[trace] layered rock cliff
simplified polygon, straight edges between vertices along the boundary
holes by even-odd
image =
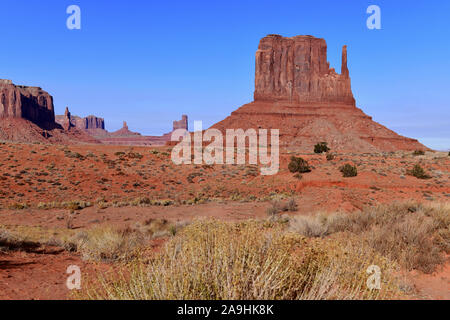
[[[0,117],[5,118],[9,118],[26,119],[43,128],[53,128],[55,124],[54,108],[52,96],[45,91],[38,87],[18,86],[13,84],[11,80],[0,80]]]
[[[254,95],[255,101],[272,101],[307,102],[338,102],[355,104],[351,88],[351,83],[347,66],[347,50],[345,45],[342,54],[342,71],[339,75],[330,66],[327,60],[327,46],[325,40],[307,36],[299,36],[288,38],[277,35],[269,35],[261,40],[256,55],[255,91]]]
[[[34,87],[14,85],[11,80],[0,80],[0,140],[31,143],[29,142],[56,143],[67,144],[90,143],[98,143],[98,141],[82,131],[76,129],[69,131],[63,130],[62,126],[55,122],[53,99],[51,95],[39,87]],[[67,123],[68,128],[71,125]]]

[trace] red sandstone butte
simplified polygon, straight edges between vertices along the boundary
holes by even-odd
[[[103,118],[100,118],[93,115],[90,115],[84,118],[77,116],[72,115],[67,106],[64,115],[59,115],[55,116],[55,121],[62,126],[65,130],[69,130],[73,127],[77,128],[81,130],[89,131],[93,130],[93,133],[99,133],[98,130],[105,130],[105,122]]]
[[[38,87],[18,86],[13,84],[11,80],[0,79],[0,117],[5,118],[26,119],[43,128],[53,128],[55,121],[53,99],[47,92]]]
[[[65,131],[69,132],[76,129],[85,133],[91,136],[98,141],[104,144],[113,145],[148,146],[164,146],[167,142],[171,140],[171,133],[178,129],[183,129],[188,130],[188,115],[182,115],[182,119],[177,121],[173,121],[173,131],[172,131],[161,136],[144,136],[137,132],[130,131],[126,121],[123,122],[123,127],[117,131],[109,132],[105,129],[105,119],[92,115],[83,118],[71,114],[67,106],[64,114],[64,115],[56,115],[55,119],[58,124],[63,127]]]
[[[360,152],[382,152],[386,151],[428,149],[416,140],[404,137],[375,122],[360,109],[356,105],[351,88],[351,81],[347,63],[347,47],[343,46],[341,74],[336,73],[327,60],[327,46],[325,40],[309,36],[297,36],[289,38],[278,35],[268,35],[261,40],[256,55],[255,86],[254,101],[241,107],[225,119],[212,127],[224,132],[228,129],[280,129],[280,145],[288,150],[303,152],[311,152],[316,143],[326,141],[334,151]]]
[[[11,80],[0,79],[0,140],[31,143],[37,142],[48,143],[76,144],[81,143],[98,143],[98,141],[79,130],[65,131],[60,125],[55,122],[53,99],[51,95],[39,87],[34,87],[14,85]]]

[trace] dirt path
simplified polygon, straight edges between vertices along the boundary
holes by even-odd
[[[70,265],[76,265],[85,270],[93,270],[93,265],[89,266],[85,263],[77,256],[65,252],[55,253],[38,253],[15,252],[0,255],[0,300],[63,300],[69,297],[70,292],[66,286],[66,280],[69,275],[65,273]]]

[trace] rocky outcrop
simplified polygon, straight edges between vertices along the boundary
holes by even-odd
[[[299,36],[288,38],[277,35],[269,35],[261,40],[256,55],[255,91],[254,95],[255,101],[286,101],[299,103],[304,102],[338,102],[352,104],[356,103],[351,90],[351,83],[347,66],[347,50],[344,45],[342,56],[342,73],[338,74],[331,68],[327,59],[327,46],[325,40],[309,36]]]
[[[161,136],[145,136],[135,132],[130,131],[126,122],[124,120],[123,128],[117,131],[101,136],[95,135],[96,138],[100,140],[105,144],[116,145],[124,145],[147,146],[162,146],[167,144],[171,139],[171,133],[178,129],[183,129],[188,130],[188,119],[187,115],[183,115],[181,120],[173,122],[173,131],[170,132]]]
[[[0,118],[10,118],[25,119],[30,121],[42,128],[49,129],[55,127],[55,121],[53,99],[47,92],[38,87],[18,86],[13,84],[11,80],[2,80],[0,82]]]
[[[70,128],[76,128],[82,130],[88,131],[93,130],[93,131],[100,130],[105,130],[105,124],[104,119],[91,115],[84,118],[77,116],[71,115],[71,114],[67,106],[64,115],[57,115],[54,120],[59,124],[66,130],[70,130]]]
[[[188,116],[186,115],[182,115],[182,119],[178,121],[173,121],[173,131],[178,130],[176,129],[181,129],[188,130]]]
[[[134,132],[130,130],[126,121],[123,121],[123,127],[117,131],[109,132],[105,129],[105,123],[104,119],[91,115],[84,118],[72,115],[66,106],[65,115],[56,115],[56,122],[64,128],[68,132],[74,129],[76,129],[84,132],[101,142],[105,144],[116,145],[135,145],[137,146],[164,145],[171,139],[171,133],[177,129],[183,129],[188,130],[188,119],[187,115],[183,115],[180,121],[173,121],[173,131],[170,132],[161,136],[144,136],[137,132]]]
[[[86,130],[94,129],[98,129],[105,130],[105,122],[103,118],[96,117],[96,116],[91,115],[84,118],[84,126]]]
[[[256,55],[256,67],[254,101],[236,110],[227,118],[212,127],[225,133],[227,129],[280,129],[280,145],[289,151],[311,152],[316,143],[326,141],[334,151],[360,152],[371,152],[428,149],[416,140],[403,137],[374,121],[357,107],[352,93],[350,75],[347,63],[347,47],[343,46],[341,74],[337,74],[327,61],[327,46],[325,40],[307,36],[299,36],[287,38],[276,35],[269,35],[261,40]]]
[[[0,140],[29,143],[33,142],[63,144],[96,143],[100,142],[82,131],[76,129],[70,130],[71,126],[70,121],[70,114],[67,109],[66,115],[63,118],[63,124],[68,130],[64,130],[55,120],[53,101],[52,96],[45,91],[38,87],[18,86],[13,84],[11,80],[0,80]]]

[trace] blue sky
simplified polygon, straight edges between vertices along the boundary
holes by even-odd
[[[288,36],[308,34],[327,39],[330,65],[340,71],[341,46],[347,44],[352,87],[358,106],[377,121],[401,134],[418,139],[434,149],[450,149],[450,29],[448,21],[450,2],[441,0],[417,1],[341,0],[297,1],[238,0],[210,1],[72,0],[2,0],[0,4],[0,78],[12,79],[16,84],[41,86],[54,96],[56,113],[61,114],[67,104],[73,114],[84,116],[93,114],[106,118],[107,130],[118,130],[126,119],[130,129],[146,134],[161,134],[171,130],[171,123],[185,112],[192,120],[203,120],[205,127],[220,121],[240,106],[252,100],[254,85],[254,57],[260,37],[273,33]],[[73,3],[81,7],[81,30],[68,30],[66,26],[66,8]],[[366,9],[371,3],[381,7],[382,30],[368,30]]]

